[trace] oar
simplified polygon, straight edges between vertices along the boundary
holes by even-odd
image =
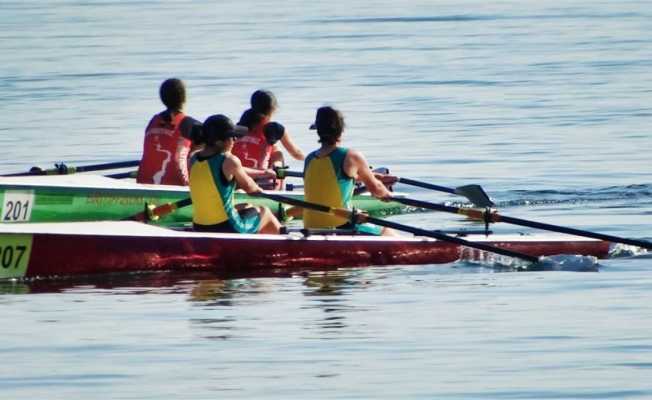
[[[462,196],[466,198],[477,207],[485,208],[486,207],[493,207],[494,203],[490,200],[488,196],[481,186],[474,184],[451,188],[402,177],[397,177],[397,182],[405,184],[447,193]],[[303,173],[298,171],[293,171],[285,169],[277,169],[276,171],[279,178],[288,177],[298,177],[303,178]]]
[[[450,206],[412,199],[399,197],[392,197],[391,200],[407,205],[417,207],[439,211],[465,215],[471,218],[487,222],[501,222],[561,233],[603,240],[615,243],[622,243],[648,249],[652,249],[652,243],[645,241],[620,237],[568,227],[560,226],[501,215],[494,211],[487,209],[483,210],[468,208],[463,208]]]
[[[155,206],[152,204],[145,204],[144,211],[138,213],[128,217],[122,219],[124,220],[129,220],[143,222],[155,221],[164,216],[180,208],[188,206],[192,204],[191,198],[186,198],[172,203],[167,203],[159,206]]]
[[[470,242],[461,238],[449,236],[443,233],[435,231],[430,231],[393,222],[372,217],[364,214],[360,214],[344,209],[334,208],[313,203],[307,202],[289,197],[263,192],[258,192],[255,195],[282,203],[332,214],[348,219],[359,219],[367,222],[420,236],[429,237],[458,244],[464,246],[502,255],[510,257],[519,258],[534,263],[538,262],[539,258],[522,253],[508,250],[480,243]],[[157,219],[180,208],[190,205],[192,201],[189,197],[172,203],[168,203],[157,207],[153,207],[146,205],[144,211],[124,219],[144,222]]]
[[[133,170],[135,171],[130,171],[105,175],[103,176],[110,178],[119,179],[132,178],[136,178],[137,176],[137,170]]]
[[[486,207],[493,207],[494,203],[490,199],[482,187],[476,184],[466,185],[454,188],[450,188],[429,183],[402,177],[397,177],[397,182],[405,184],[428,189],[448,193],[462,196],[468,199],[477,207],[485,208]]]
[[[369,216],[365,214],[359,214],[346,209],[336,208],[308,202],[280,195],[264,192],[260,192],[255,195],[279,202],[288,204],[334,215],[351,220],[355,219],[381,226],[386,227],[420,236],[429,237],[444,241],[455,243],[464,246],[502,255],[522,259],[534,263],[538,262],[540,258],[526,254],[505,249],[481,243],[472,242],[456,237],[451,236],[435,231],[430,231],[381,219]]]
[[[62,175],[102,170],[117,169],[121,168],[134,167],[140,164],[140,160],[136,160],[132,161],[127,161],[107,163],[73,167],[75,166],[68,166],[62,163],[58,164],[55,164],[55,168],[49,169],[42,169],[38,167],[33,167],[27,172],[7,174],[1,176],[8,177],[38,175]]]

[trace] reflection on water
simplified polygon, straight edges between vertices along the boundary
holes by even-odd
[[[370,284],[369,280],[361,279],[361,271],[350,270],[308,274],[303,281],[304,290],[301,292],[310,300],[307,305],[302,306],[302,309],[311,311],[318,310],[322,311],[321,317],[303,322],[306,330],[317,331],[320,338],[327,338],[333,334],[337,334],[351,326],[348,319],[353,312],[364,311],[363,307],[354,304],[351,300],[351,292]]]

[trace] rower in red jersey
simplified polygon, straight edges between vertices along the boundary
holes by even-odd
[[[240,159],[248,174],[258,182],[264,189],[281,189],[283,180],[276,179],[274,168],[281,167],[285,164],[283,154],[279,148],[279,141],[292,158],[301,161],[305,158],[304,154],[294,142],[284,126],[277,122],[271,121],[271,117],[278,107],[278,103],[273,93],[266,90],[256,90],[251,97],[251,108],[243,113],[238,124],[249,128],[249,133],[235,143],[232,153]]]
[[[200,126],[199,122],[184,114],[183,109],[186,99],[186,92],[184,83],[180,79],[173,78],[165,80],[161,85],[159,93],[162,103],[166,106],[166,110],[154,116],[146,127],[143,149],[143,153],[136,179],[138,183],[176,185],[188,185],[189,181],[188,168],[188,157],[191,150],[191,132],[194,126]]]

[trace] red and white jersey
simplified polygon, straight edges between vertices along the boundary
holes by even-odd
[[[238,157],[244,167],[259,169],[265,169],[269,168],[269,160],[274,146],[269,145],[265,137],[263,127],[270,121],[266,118],[250,130],[246,136],[238,139],[235,143],[231,153]]]
[[[146,129],[142,156],[137,177],[137,183],[177,185],[188,185],[189,180],[188,173],[188,155],[191,145],[191,141],[183,136],[180,129],[181,123],[186,116],[182,113],[175,114],[170,121],[165,118],[162,113],[153,117]]]

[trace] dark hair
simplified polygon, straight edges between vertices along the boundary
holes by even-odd
[[[180,111],[183,105],[186,101],[186,91],[184,83],[179,79],[175,78],[171,78],[164,81],[161,85],[159,91],[160,98],[162,102],[169,110]]]
[[[278,107],[278,103],[276,98],[272,92],[267,90],[257,90],[252,94],[250,102],[251,107],[255,112],[266,115],[271,115]]]
[[[256,126],[264,119],[265,115],[257,112],[250,108],[243,112],[238,123],[238,125],[244,126],[251,130]]]
[[[345,127],[344,117],[340,111],[328,106],[318,108],[315,120],[315,126],[320,139],[319,142],[330,145],[335,144],[342,134]]]

